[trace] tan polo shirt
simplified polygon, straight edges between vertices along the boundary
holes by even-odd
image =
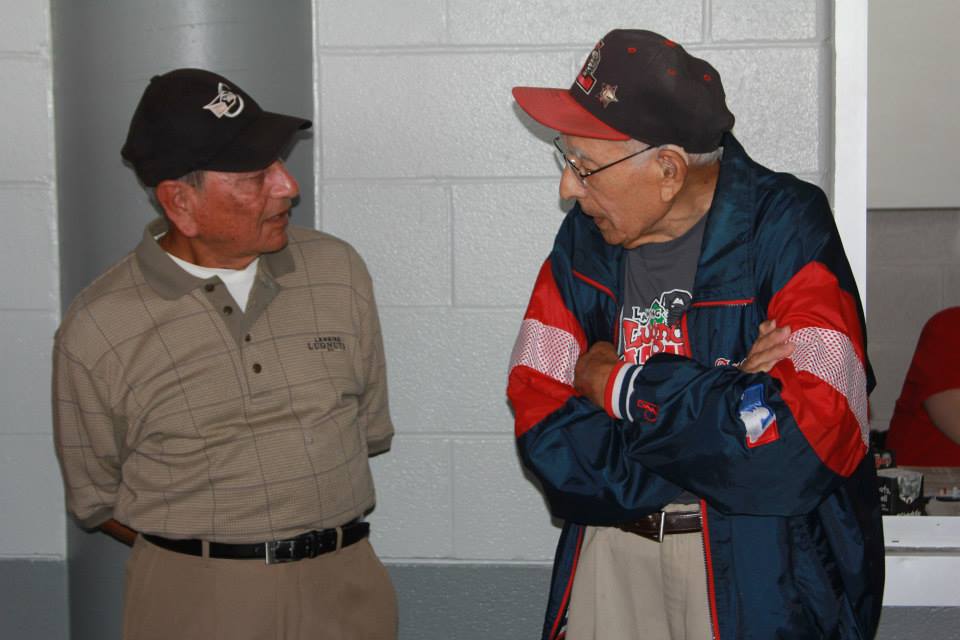
[[[240,310],[219,278],[199,279],[178,268],[153,238],[166,228],[158,219],[146,228],[142,243],[76,297],[56,334],[54,352],[54,423],[56,447],[65,481],[68,507],[86,527],[95,527],[111,517],[145,533],[228,542],[252,542],[290,537],[304,531],[341,525],[369,511],[375,503],[368,455],[388,450],[394,430],[388,412],[382,337],[370,277],[362,260],[349,244],[319,231],[290,227],[288,247],[262,257],[245,313]]]

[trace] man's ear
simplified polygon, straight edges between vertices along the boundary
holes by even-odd
[[[198,232],[195,216],[197,209],[197,193],[195,188],[184,182],[176,180],[163,180],[155,188],[156,198],[163,209],[167,218],[180,234],[186,237],[195,237]]]
[[[659,149],[656,160],[660,173],[660,184],[661,198],[663,202],[669,202],[673,200],[683,187],[688,171],[688,166],[686,157],[675,149],[668,147]]]

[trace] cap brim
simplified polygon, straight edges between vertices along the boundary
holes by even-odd
[[[512,93],[520,107],[537,122],[567,135],[608,140],[627,140],[631,137],[605,124],[574,100],[567,89],[532,87],[513,87]]]
[[[270,112],[263,112],[260,117],[243,130],[241,134],[220,150],[215,157],[204,163],[202,169],[218,171],[233,172],[255,171],[268,166],[278,159],[293,136],[299,130],[310,128],[312,124],[309,120]]]

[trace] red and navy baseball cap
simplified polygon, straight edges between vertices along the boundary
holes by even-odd
[[[707,62],[691,55],[679,44],[654,32],[642,30],[614,30],[605,35],[592,50],[570,89],[531,87],[513,87],[513,95],[522,109],[543,125],[569,135],[610,140],[636,139],[655,146],[675,144],[692,153],[704,153],[717,149],[724,133],[732,129],[735,118],[727,107],[719,72]]]
[[[303,118],[264,111],[251,96],[230,80],[206,70],[185,68],[154,76],[145,90],[135,111],[121,155],[130,163],[143,184],[152,187],[167,179],[176,179],[194,170],[209,170],[231,172],[254,171],[268,166],[278,158],[297,130],[310,128],[311,122]]]

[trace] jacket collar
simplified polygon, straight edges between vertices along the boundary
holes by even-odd
[[[568,213],[567,222],[572,228],[572,234],[560,234],[557,239],[561,244],[566,244],[565,253],[571,257],[571,267],[574,271],[613,292],[619,298],[620,281],[622,277],[621,268],[624,251],[621,247],[606,243],[592,218],[583,213],[579,203],[575,203]]]
[[[164,218],[157,218],[147,225],[141,241],[135,250],[135,257],[147,283],[160,297],[169,300],[175,300],[195,289],[207,281],[189,274],[174,263],[154,239],[169,230],[167,222]],[[270,279],[277,279],[296,270],[294,259],[287,245],[279,251],[261,255],[258,270],[261,276]]]
[[[744,299],[751,297],[754,291],[753,274],[754,255],[751,241],[756,207],[756,166],[733,135],[727,132],[722,141],[724,151],[712,205],[707,214],[706,226],[695,281],[694,300]]]

